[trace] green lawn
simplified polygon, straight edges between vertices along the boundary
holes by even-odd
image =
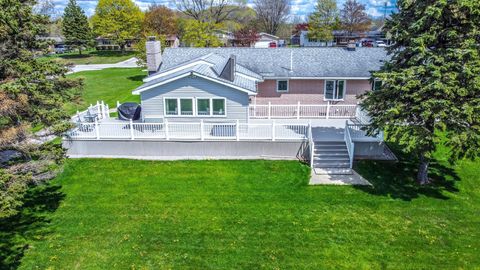
[[[142,79],[146,76],[146,72],[142,72],[142,68],[112,68],[96,71],[85,71],[68,75],[72,78],[84,78],[85,86],[79,103],[74,103],[66,104],[67,111],[72,114],[78,110],[81,111],[86,109],[89,104],[95,104],[97,100],[100,101],[102,100],[109,104],[110,108],[114,108],[117,101],[124,102],[129,101],[140,102],[139,96],[135,96],[131,94],[134,89],[142,84]]]
[[[413,184],[411,163],[406,160],[396,164],[380,162],[359,162],[356,169],[374,184],[376,188],[327,186],[307,186],[309,168],[297,162],[289,161],[195,161],[161,162],[148,161],[80,159],[68,161],[61,176],[48,186],[32,190],[27,204],[21,215],[0,224],[2,242],[0,250],[4,266],[25,269],[328,269],[336,268],[365,269],[472,269],[480,267],[480,162],[463,161],[451,169],[442,159],[433,164],[432,175],[437,182],[431,187],[419,187]]]
[[[101,51],[92,50],[83,52],[80,56],[77,51],[61,54],[53,54],[44,57],[47,58],[53,58],[65,64],[70,63],[77,64],[111,64],[120,62],[131,58],[135,56],[135,52],[130,51],[122,53],[118,51]]]

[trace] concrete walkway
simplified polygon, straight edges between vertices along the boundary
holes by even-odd
[[[76,65],[72,67],[71,71],[66,74],[69,74],[84,71],[100,70],[108,68],[133,68],[140,67],[137,63],[138,59],[134,57],[127,60],[113,64],[96,64],[80,65]]]
[[[324,174],[316,173],[315,170],[312,170],[309,185],[358,185],[371,186],[373,185],[353,170],[351,170],[351,174]]]

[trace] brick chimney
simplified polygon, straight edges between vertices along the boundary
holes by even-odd
[[[162,61],[161,49],[161,45],[160,41],[156,40],[155,36],[151,36],[147,37],[146,48],[147,68],[149,75],[154,73],[157,72]]]

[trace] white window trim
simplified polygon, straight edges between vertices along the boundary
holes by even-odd
[[[289,91],[289,80],[287,79],[283,79],[285,80],[276,80],[276,92],[281,93],[288,93]],[[283,91],[279,91],[278,86],[279,88],[279,82],[282,81],[286,81],[287,83],[287,90],[285,91],[281,90]]]
[[[324,83],[324,101],[344,101],[345,99],[346,94],[347,90],[347,80],[343,79],[340,79],[336,80],[325,80]],[[334,81],[334,95],[335,97],[335,92],[337,88],[337,81],[344,81],[344,89],[343,98],[339,99],[331,98],[333,99],[327,99],[326,96],[327,81]]]
[[[227,118],[227,99],[223,97],[163,97],[164,117],[167,118],[192,118],[196,117],[201,118]],[[209,104],[210,114],[208,115],[198,115],[198,110],[197,105],[198,99],[204,99],[209,100]],[[181,109],[180,100],[183,99],[188,99],[192,100],[192,104],[193,114],[191,115],[181,115]],[[224,100],[225,107],[224,115],[213,115],[213,99],[219,99]],[[178,110],[176,115],[167,115],[166,100],[170,99],[177,99],[177,106]]]
[[[164,116],[166,117],[179,118],[186,118],[195,117],[196,115],[196,103],[195,98],[191,97],[163,97]],[[192,115],[182,115],[181,112],[181,104],[180,100],[182,99],[187,99],[192,100]],[[175,115],[171,115],[167,114],[166,101],[169,99],[176,99],[177,101],[177,109],[178,107],[177,114]]]
[[[378,91],[378,89],[375,89],[375,83],[378,82],[383,82],[379,79],[374,79],[373,83],[372,84],[372,89],[370,90],[374,91]]]

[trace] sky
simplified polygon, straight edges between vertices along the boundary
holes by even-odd
[[[300,19],[301,21],[305,21],[308,16],[313,10],[316,0],[290,0],[291,4],[291,19],[296,18]],[[366,5],[366,9],[368,14],[374,17],[379,17],[383,16],[385,8],[384,7],[386,1],[388,7],[387,14],[391,12],[396,0],[357,0],[361,3]],[[173,9],[176,8],[175,0],[134,0],[137,5],[143,10],[146,10],[150,5],[155,3],[167,6]],[[77,2],[84,10],[88,17],[93,15],[98,0],[77,0]],[[63,10],[69,0],[52,0],[55,5],[56,11],[60,17],[63,12]],[[346,0],[337,0],[337,4],[340,9]],[[252,0],[247,0],[247,5],[253,6]]]

